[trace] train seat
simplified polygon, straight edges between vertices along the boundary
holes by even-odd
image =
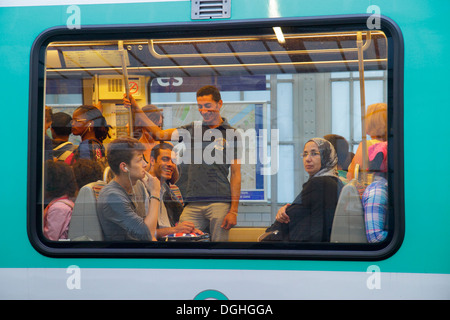
[[[230,228],[229,237],[229,241],[232,242],[257,242],[260,235],[264,233],[267,228],[268,227],[235,227],[231,229]]]
[[[360,193],[357,186],[358,176],[359,175],[355,174],[355,178],[346,185],[345,185],[340,194],[336,209],[331,231],[330,242],[335,243],[367,243],[365,224],[364,209],[361,202]],[[358,168],[354,171],[357,173]]]
[[[100,224],[97,215],[97,199],[100,191],[107,183],[99,180],[99,181],[90,183],[82,187],[80,190],[75,203],[69,228],[69,238],[73,241],[87,241],[85,240],[94,241],[103,241],[103,236]]]

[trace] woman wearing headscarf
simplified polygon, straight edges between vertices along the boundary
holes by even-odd
[[[321,138],[313,138],[305,144],[302,156],[305,170],[309,175],[308,181],[303,184],[302,190],[292,203],[284,206],[279,210],[276,216],[276,222],[266,231],[272,231],[272,233],[278,233],[278,240],[309,242],[329,242],[334,215],[340,192],[343,186],[341,181],[338,176],[337,167],[337,156],[333,146],[329,141]]]

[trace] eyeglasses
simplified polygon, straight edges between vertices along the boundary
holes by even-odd
[[[305,152],[300,156],[303,158],[305,158],[309,156],[310,155],[311,157],[320,156],[320,152],[318,152],[312,151],[311,153]]]

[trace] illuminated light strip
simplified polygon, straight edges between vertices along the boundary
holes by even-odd
[[[283,33],[280,27],[273,27],[273,29],[277,38],[277,39],[280,44],[284,44],[286,41]]]

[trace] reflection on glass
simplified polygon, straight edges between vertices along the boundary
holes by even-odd
[[[365,141],[366,152],[357,151],[366,130],[361,121],[359,81],[365,80],[367,106],[385,102],[386,93],[387,45],[386,38],[382,31],[363,32],[365,79],[359,79],[356,32],[310,34],[284,33],[285,43],[280,45],[274,34],[210,38],[142,39],[52,43],[47,47],[45,104],[56,116],[45,135],[45,158],[61,167],[44,166],[42,203],[45,235],[50,240],[93,241],[190,241],[247,242],[266,241],[353,242],[383,241],[387,231],[387,191],[385,135],[377,140],[381,145]],[[343,203],[354,201],[357,196],[362,237],[345,234],[345,226],[332,231],[335,219],[338,226]],[[364,217],[368,207],[374,208],[374,194],[382,193],[386,201],[376,208],[378,216]],[[51,185],[63,199],[56,204],[46,194]],[[58,237],[49,236],[47,230],[56,224],[62,226]],[[316,148],[320,157],[301,156],[306,148]],[[311,188],[323,188],[313,198],[304,195]],[[279,239],[273,233],[282,229],[292,235]],[[327,142],[322,138],[330,134],[339,135],[339,139]],[[303,235],[320,229],[324,236]],[[73,121],[63,123],[61,114]],[[320,183],[322,176],[327,176],[327,184]],[[315,224],[314,228],[306,230],[305,224]],[[74,177],[63,174],[68,168]],[[63,189],[70,184],[74,192]]]

